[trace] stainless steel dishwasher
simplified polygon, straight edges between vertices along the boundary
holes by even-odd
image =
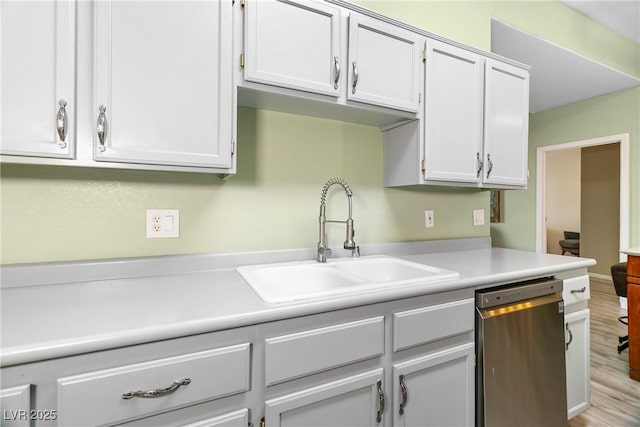
[[[567,426],[567,409],[564,316],[564,308],[562,296],[562,281],[550,277],[483,290],[476,291],[476,350],[477,354],[476,373],[476,425],[481,426],[543,426]]]

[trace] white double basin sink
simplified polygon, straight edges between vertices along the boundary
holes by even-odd
[[[387,288],[431,283],[460,277],[456,272],[386,256],[368,256],[359,258],[341,258],[329,259],[325,264],[314,261],[302,261],[243,266],[236,269],[239,273],[264,302],[276,304],[304,300],[327,298],[340,295],[359,293]]]

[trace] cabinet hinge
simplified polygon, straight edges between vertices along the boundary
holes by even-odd
[[[244,53],[241,53],[240,56],[240,67],[244,69],[245,63]]]
[[[235,142],[233,139],[231,142],[231,155],[234,155],[235,153]]]
[[[424,62],[426,62],[426,51],[424,48],[421,53],[421,60]]]
[[[420,165],[422,171],[424,172],[426,169],[426,160],[424,159],[422,159]]]
[[[243,9],[245,5],[245,0],[240,0],[240,5]]]

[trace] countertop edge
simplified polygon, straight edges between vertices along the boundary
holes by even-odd
[[[5,367],[105,350],[137,345],[265,323],[293,317],[308,315],[436,293],[466,289],[473,291],[487,287],[516,282],[572,270],[583,269],[596,264],[595,260],[584,258],[545,256],[531,252],[485,248],[480,249],[489,249],[492,257],[505,253],[513,254],[529,259],[542,259],[550,265],[538,266],[532,261],[532,267],[470,277],[463,277],[425,285],[416,285],[317,301],[300,302],[283,305],[264,305],[263,309],[234,315],[204,317],[200,319],[148,327],[115,331],[108,334],[79,336],[72,339],[44,342],[2,348],[0,354],[0,367]],[[465,255],[461,250],[437,254],[441,256],[454,256]],[[414,253],[407,256],[398,256],[415,261],[416,256],[423,255]]]

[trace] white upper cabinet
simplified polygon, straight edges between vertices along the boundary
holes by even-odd
[[[254,90],[245,105],[272,108],[295,113],[304,113],[348,120],[355,116],[347,110],[369,111],[370,115],[363,122],[388,123],[407,118],[415,118],[420,109],[423,65],[421,61],[421,53],[424,38],[412,31],[329,3],[317,0],[246,0],[243,8],[244,18],[241,87]],[[286,95],[285,101],[275,95]],[[322,101],[324,108],[313,101]]]
[[[4,155],[33,156],[60,158],[72,158],[75,154],[75,79],[76,5],[74,1],[48,1],[44,2],[2,1],[0,5],[0,64],[1,68],[0,141],[0,153]]]
[[[362,102],[390,108],[414,112],[418,112],[420,105],[422,39],[417,34],[393,25],[361,15],[352,13],[349,18],[349,36],[348,53],[349,82],[347,96],[349,100]]]
[[[475,183],[480,180],[482,155],[483,103],[483,88],[484,58],[472,52],[434,40],[428,40],[426,52],[425,93],[425,168],[424,173],[425,179]]]
[[[245,4],[245,27],[244,78],[248,81],[273,85],[337,97],[340,95],[341,75],[343,66],[340,51],[340,9],[327,3],[309,0],[297,2],[285,0],[247,0]]]
[[[161,2],[104,0],[95,2],[95,49],[94,53],[95,75],[95,114],[97,130],[94,134],[93,156],[99,161],[220,168],[232,168],[233,120],[234,110],[231,60],[232,54],[231,28],[232,20],[231,1],[167,1]]]
[[[486,60],[484,149],[486,165],[483,181],[488,184],[496,184],[526,186],[527,182],[527,155],[529,96],[529,73],[519,68],[491,59]]]
[[[385,165],[385,186],[430,185],[450,185],[492,188],[526,188],[527,182],[529,73],[527,69],[508,64],[455,45],[429,39],[427,43],[425,75],[425,104],[422,119],[387,128],[384,135]]]

